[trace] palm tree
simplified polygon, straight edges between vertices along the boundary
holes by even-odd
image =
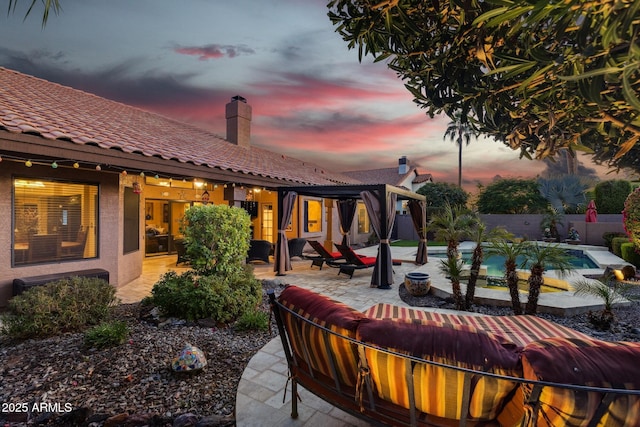
[[[474,217],[468,213],[466,209],[460,206],[453,207],[447,202],[442,210],[432,217],[427,226],[427,231],[434,231],[436,240],[447,241],[447,258],[458,258],[458,248],[460,240],[467,236],[475,222]]]
[[[463,309],[465,305],[460,286],[460,277],[463,264],[458,255],[458,248],[460,240],[469,234],[476,221],[473,215],[471,215],[461,206],[452,207],[449,203],[446,203],[442,211],[432,217],[427,227],[427,231],[434,231],[436,240],[442,240],[447,242],[447,259],[442,261],[441,269],[449,276],[452,283],[452,288],[456,306],[457,309]]]
[[[505,277],[510,294],[514,314],[518,315],[522,314],[522,307],[520,301],[518,285],[518,273],[517,275],[518,262],[517,258],[525,253],[527,246],[527,242],[517,242],[511,243],[505,239],[498,239],[491,242],[491,246],[486,249],[487,257],[494,255],[505,257],[504,268],[505,266]]]
[[[458,177],[458,186],[462,188],[462,152],[463,140],[468,147],[471,137],[477,138],[479,134],[468,120],[468,118],[459,112],[454,115],[452,122],[451,120],[447,126],[443,139],[445,140],[448,138],[452,141],[457,143],[459,148],[458,159],[459,166]]]
[[[635,299],[628,294],[633,285],[623,282],[617,280],[613,277],[609,275],[596,280],[582,280],[572,284],[576,295],[580,295],[591,296],[599,298],[603,301],[604,307],[602,311],[597,315],[591,312],[588,313],[589,320],[596,329],[605,331],[610,329],[611,326],[616,320],[615,314],[613,310],[614,304],[619,303],[623,303]]]
[[[462,293],[460,284],[464,263],[461,259],[453,258],[448,257],[448,258],[441,260],[440,270],[448,277],[452,284],[452,291],[456,310],[465,310],[465,302]]]
[[[476,243],[472,254],[470,271],[465,298],[465,303],[467,311],[472,305],[474,300],[476,284],[484,257],[484,247],[482,243],[499,239],[506,239],[513,236],[502,227],[497,227],[487,232],[487,226],[477,218],[476,226],[472,230],[469,235],[470,239]]]
[[[565,250],[556,245],[540,245],[536,243],[531,243],[526,246],[525,254],[530,264],[530,275],[528,279],[529,295],[525,310],[525,314],[536,314],[540,290],[544,282],[543,274],[546,267],[550,267],[559,273],[561,277],[573,269],[569,256]]]

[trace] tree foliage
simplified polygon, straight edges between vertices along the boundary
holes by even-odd
[[[624,208],[624,204],[627,197],[631,193],[632,189],[631,182],[624,180],[609,180],[598,183],[595,187],[595,203],[599,214],[618,214],[622,212]]]
[[[547,178],[538,178],[539,189],[542,195],[556,211],[562,214],[583,212],[587,202],[585,193],[591,184],[576,175],[562,175],[557,177]]]
[[[453,184],[444,182],[442,183],[428,183],[419,188],[416,192],[426,197],[426,203],[428,208],[442,208],[448,204],[452,206],[466,206],[469,196],[469,194],[461,188]]]
[[[480,213],[506,214],[526,214],[544,213],[547,208],[548,202],[540,193],[537,181],[532,179],[527,180],[523,179],[501,179],[490,184],[483,189],[479,195],[477,205]]]
[[[636,252],[640,252],[640,186],[635,191],[628,195],[624,205],[623,218],[624,227],[631,241],[633,242]]]
[[[474,118],[478,130],[503,142],[526,157],[544,158],[555,154],[563,147],[597,153],[595,159],[612,167],[630,167],[640,170],[637,142],[640,137],[640,54],[637,23],[640,3],[632,0],[601,0],[597,1],[563,0],[555,2],[518,0],[425,1],[421,0],[333,0],[328,3],[330,19],[351,50],[357,47],[360,61],[365,55],[372,55],[376,61],[384,61],[398,74],[414,97],[414,101],[431,116],[443,112],[453,119],[457,114]]]

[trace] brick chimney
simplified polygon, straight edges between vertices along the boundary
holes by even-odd
[[[237,95],[232,97],[230,102],[226,106],[227,136],[227,140],[234,144],[245,147],[249,147],[250,143],[252,108],[247,103],[246,99],[241,96]]]
[[[409,166],[408,161],[406,156],[402,156],[399,160],[399,166],[398,173],[401,175],[407,174],[409,170]]]

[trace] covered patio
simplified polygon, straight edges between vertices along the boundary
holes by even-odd
[[[419,244],[415,259],[416,265],[424,265],[427,261],[426,228],[426,197],[405,189],[385,184],[372,185],[360,184],[358,185],[330,185],[278,187],[278,237],[274,257],[274,271],[280,276],[292,269],[285,230],[290,222],[295,202],[298,196],[308,196],[335,200],[342,235],[342,245],[349,245],[349,232],[355,215],[357,200],[363,200],[375,233],[380,240],[370,286],[388,290],[393,283],[392,255],[389,243],[395,221],[397,200],[407,200],[414,226],[419,236]]]

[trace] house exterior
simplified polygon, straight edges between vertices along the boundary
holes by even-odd
[[[145,256],[174,253],[174,242],[180,235],[180,222],[186,208],[199,203],[228,204],[246,209],[252,217],[253,238],[274,242],[277,238],[277,188],[284,186],[358,184],[357,178],[327,170],[319,166],[251,145],[252,108],[243,97],[236,96],[225,106],[226,139],[194,126],[77,90],[0,67],[0,248],[0,308],[12,297],[12,279],[96,268],[108,270],[111,284],[119,286],[139,277]],[[287,237],[303,237],[328,242],[339,240],[340,232],[332,200],[300,197],[296,204]],[[354,241],[366,240],[369,234],[368,219],[365,214],[353,227]]]
[[[433,182],[432,175],[427,173],[421,173],[417,167],[411,166],[409,161],[405,155],[398,159],[398,167],[352,171],[343,172],[344,174],[365,184],[387,184],[406,189],[415,192],[424,185]],[[397,207],[397,211],[402,214],[407,213],[405,202],[399,201]]]

